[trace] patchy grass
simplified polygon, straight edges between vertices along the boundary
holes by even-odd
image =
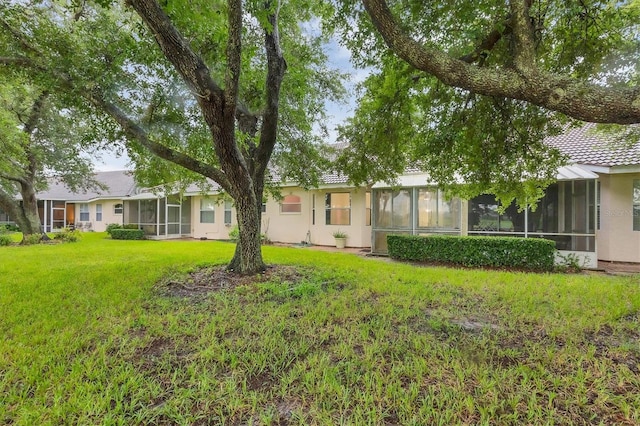
[[[104,238],[105,234],[88,233],[76,244],[0,247],[0,424],[453,424],[569,424],[573,423],[640,424],[639,277],[533,274],[417,267],[350,255],[280,247],[264,247],[266,260],[279,266],[272,275],[227,285],[216,267],[232,256],[233,244],[207,241],[118,241]],[[197,297],[174,291],[177,285],[193,289],[205,275],[215,291],[198,292]]]

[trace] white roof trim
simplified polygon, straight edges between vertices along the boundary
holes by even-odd
[[[155,194],[152,192],[144,192],[124,198],[123,200],[143,200],[156,199],[163,198],[166,196],[163,194]]]
[[[557,176],[558,181],[574,180],[595,179],[599,179],[598,175],[578,165],[574,164],[574,165],[563,166],[558,169]]]

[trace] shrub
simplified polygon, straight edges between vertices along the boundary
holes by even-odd
[[[124,224],[123,226],[122,224],[122,229],[139,229],[139,225],[137,224]]]
[[[5,233],[15,232],[19,232],[20,230],[18,226],[14,224],[2,224],[4,225],[0,225],[0,234]]]
[[[24,236],[22,241],[21,244],[24,245],[31,245],[40,244],[40,241],[41,243],[43,237],[42,234],[32,234],[30,235]]]
[[[238,242],[239,240],[239,227],[236,225],[230,229],[228,236],[229,234],[229,239],[234,242]],[[261,233],[260,237],[262,245],[263,244],[270,244],[271,242],[265,233]]]
[[[0,246],[8,246],[12,244],[12,239],[10,235],[6,233],[0,233]]]
[[[429,236],[387,235],[388,249],[390,257],[401,260],[441,262],[451,263],[471,267],[496,267],[517,268],[544,271],[551,271],[554,267],[555,243],[548,240],[533,238],[499,237],[467,237],[438,235]]]
[[[229,235],[229,240],[236,242],[239,240],[239,227],[236,225],[230,229],[228,236]]]
[[[122,225],[115,223],[111,223],[106,226],[106,230],[107,234],[111,236],[114,229],[123,229]]]
[[[140,240],[144,239],[144,231],[140,229],[112,229],[111,234],[112,239],[125,240]]]
[[[54,238],[55,240],[59,240],[67,242],[77,242],[80,238],[80,231],[76,230],[65,229],[61,231],[54,234]]]

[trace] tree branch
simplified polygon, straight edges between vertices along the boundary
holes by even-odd
[[[126,0],[128,4],[136,11],[151,31],[164,55],[174,66],[184,80],[195,93],[200,101],[211,102],[220,108],[222,105],[223,91],[210,76],[210,72],[204,61],[193,52],[188,43],[173,25],[156,0]]]
[[[504,30],[494,29],[490,32],[479,42],[474,50],[470,53],[460,57],[458,59],[464,62],[471,64],[475,62],[487,52],[491,51],[496,44],[505,36],[511,33],[510,17],[507,17],[507,21],[503,22]]]
[[[235,119],[231,119],[236,113],[236,105],[226,106],[226,94],[211,77],[209,69],[201,58],[193,52],[188,43],[173,25],[156,0],[126,0],[134,8],[151,31],[165,56],[169,60],[185,81],[194,91],[204,119],[211,132],[215,151],[228,182],[234,182],[232,196],[237,197],[252,190],[249,170],[245,160],[237,145],[235,138]]]
[[[32,62],[30,58],[24,57],[0,57],[0,65],[12,65],[27,66],[31,66]]]
[[[23,177],[17,176],[9,175],[5,173],[0,173],[0,179],[2,179],[14,182],[21,184],[26,184],[27,182]]]
[[[531,26],[531,20],[529,16],[530,0],[510,0],[511,16],[511,26],[513,30],[514,40],[514,65],[516,70],[522,73],[525,77],[532,74],[537,74],[538,70],[535,64],[535,43]]]
[[[49,95],[49,91],[44,90],[34,102],[26,122],[24,125],[23,130],[27,135],[27,139],[29,142],[25,147],[25,151],[27,158],[27,168],[28,180],[32,182],[34,181],[39,167],[38,160],[32,151],[31,146],[31,139],[39,121],[40,121],[44,111],[45,103]]]
[[[267,55],[268,72],[266,78],[266,95],[267,101],[262,123],[259,145],[255,157],[255,162],[254,179],[258,179],[263,180],[266,169],[276,143],[279,112],[279,102],[281,85],[287,66],[282,54],[280,46],[278,16],[280,5],[280,1],[276,0],[276,10],[268,16],[268,20],[271,25],[271,31],[265,28],[265,47]],[[271,7],[270,2],[266,2],[266,7]]]
[[[231,187],[225,174],[219,169],[152,140],[148,136],[145,130],[139,125],[127,116],[122,110],[112,103],[106,101],[100,92],[96,89],[90,92],[85,92],[84,96],[93,104],[111,116],[122,128],[128,135],[157,156],[178,165],[212,179],[216,182],[226,191],[230,191]]]
[[[362,0],[367,12],[388,46],[401,58],[417,69],[433,75],[445,84],[489,96],[504,97],[526,101],[536,105],[560,112],[577,119],[590,122],[625,124],[640,123],[640,87],[621,88],[602,87],[592,83],[579,81],[571,78],[545,72],[536,73],[525,78],[513,69],[493,69],[478,67],[451,57],[437,48],[421,45],[401,30],[384,0]]]
[[[241,73],[241,57],[242,9],[242,4],[241,0],[228,0],[228,6],[229,10],[228,17],[228,25],[229,31],[226,51],[227,61],[227,66],[225,76],[225,88],[224,93],[225,101],[223,114],[225,121],[229,120],[233,120],[236,114],[236,109],[238,94],[240,71]]]

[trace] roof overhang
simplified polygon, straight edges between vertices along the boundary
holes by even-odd
[[[155,194],[151,192],[144,192],[124,198],[123,200],[149,200],[154,199],[165,198],[166,194],[162,193]]]
[[[617,174],[636,173],[640,173],[640,165],[609,166],[585,165],[581,165],[582,167],[587,169],[593,172],[601,174]]]
[[[558,181],[579,180],[587,180],[598,179],[598,175],[580,165],[574,164],[560,167],[557,172],[557,176],[556,177]]]

